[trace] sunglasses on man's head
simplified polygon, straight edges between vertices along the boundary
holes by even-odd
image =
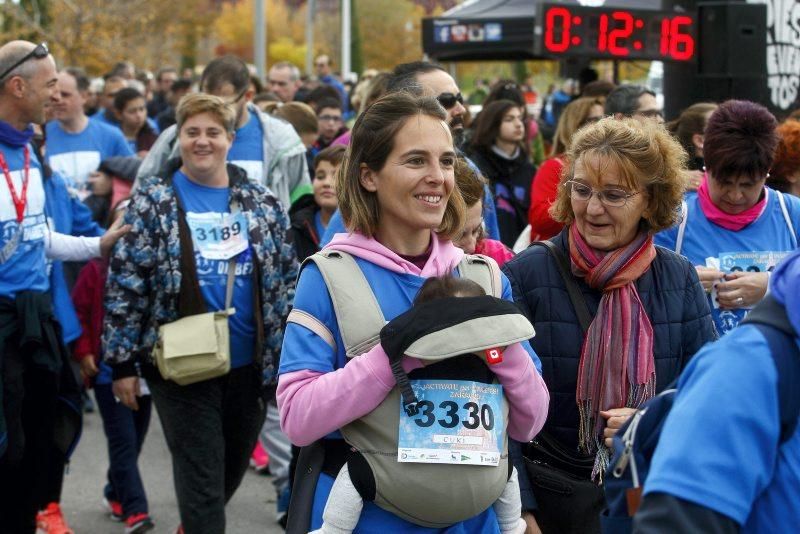
[[[49,55],[49,51],[45,42],[43,42],[38,45],[30,52],[24,56],[1,74],[0,75],[0,81],[4,80],[8,75],[25,62],[32,58],[39,59],[44,59]]]
[[[457,103],[463,105],[464,101],[462,94],[460,92],[456,94],[445,92],[437,96],[438,101],[444,108],[449,110],[454,107]]]

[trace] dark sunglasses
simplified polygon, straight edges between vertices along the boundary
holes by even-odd
[[[446,92],[442,93],[436,97],[438,101],[444,108],[449,110],[454,107],[457,103],[463,105],[464,103],[464,98],[460,92],[456,94]]]
[[[44,59],[50,54],[46,43],[42,42],[31,51],[3,72],[0,76],[0,81],[4,80],[11,72],[27,61],[32,58],[39,59]]]

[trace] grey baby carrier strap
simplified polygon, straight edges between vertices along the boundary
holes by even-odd
[[[374,502],[382,508],[410,522],[432,528],[443,528],[474,516],[490,507],[503,491],[510,472],[507,450],[507,434],[503,432],[500,461],[497,466],[415,463],[399,463],[397,459],[401,397],[400,388],[394,387],[383,402],[369,414],[343,427],[341,431],[346,441],[361,453],[358,462],[366,462],[374,480]],[[359,266],[351,255],[341,251],[325,250],[310,257],[303,263],[313,262],[321,272],[331,298],[347,358],[353,358],[369,350],[380,342],[380,331],[386,323],[375,296]],[[478,255],[466,255],[457,267],[459,275],[478,283],[488,295],[500,298],[502,291],[500,271],[493,259]],[[527,321],[512,320],[495,321],[492,326],[508,344],[532,337],[533,329]],[[314,318],[293,313],[288,320],[302,324],[323,337],[335,348],[335,341],[327,328]],[[425,356],[424,342],[408,350],[425,359],[438,361],[444,359],[441,353],[436,357]],[[508,405],[503,398],[502,411],[503,422],[508,420]]]

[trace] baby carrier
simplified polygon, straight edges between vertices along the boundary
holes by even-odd
[[[425,527],[442,528],[467,519],[487,510],[502,493],[511,472],[507,448],[508,405],[489,363],[501,359],[504,347],[534,337],[534,328],[512,303],[498,298],[502,290],[498,266],[487,256],[466,256],[458,266],[459,274],[481,285],[487,297],[444,298],[417,305],[387,324],[367,280],[350,254],[329,249],[306,259],[318,265],[329,291],[348,359],[357,356],[381,342],[389,357],[397,385],[374,411],[340,429],[346,441],[356,452],[347,459],[350,477],[362,498],[408,521]],[[332,335],[315,319],[307,315],[289,318],[319,333],[333,346]],[[427,365],[406,375],[400,363],[404,354],[423,360]]]

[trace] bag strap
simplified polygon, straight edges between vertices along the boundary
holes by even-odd
[[[587,304],[580,288],[571,272],[569,261],[560,249],[550,240],[532,242],[530,246],[540,246],[548,250],[555,260],[560,275],[568,293],[571,302],[576,314],[583,333],[586,334],[592,321],[592,317]]]
[[[783,216],[789,230],[793,249],[797,248],[798,244],[794,226],[790,217],[784,196],[780,191],[774,190],[777,195]]]
[[[675,252],[680,255],[683,244],[686,227],[688,222],[688,206],[685,200],[681,202],[681,221],[679,226],[677,235],[676,239]]]
[[[784,443],[794,435],[800,416],[800,393],[795,388],[800,379],[800,349],[797,342],[798,335],[788,317],[785,307],[769,293],[745,318],[740,324],[751,324],[757,328],[766,339],[777,371],[780,420],[781,425],[780,444]]]
[[[461,277],[467,278],[480,285],[484,290],[487,295],[502,298],[502,285],[499,267],[494,259],[484,255],[474,254],[472,255],[465,255],[457,267],[458,272]]]
[[[314,263],[320,270],[330,295],[347,357],[352,358],[365,352],[380,342],[380,331],[386,323],[386,321],[375,296],[366,278],[353,257],[347,253],[335,250],[323,250],[312,255],[303,262],[303,267],[310,262]]]

